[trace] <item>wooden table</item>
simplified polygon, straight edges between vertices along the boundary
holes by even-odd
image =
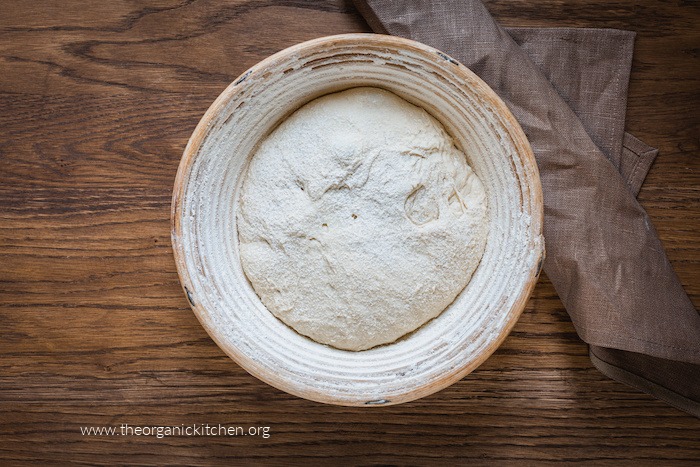
[[[0,12],[0,463],[29,460],[60,463],[208,464],[235,461],[278,463],[349,460],[353,463],[424,463],[437,459],[468,460],[482,463],[523,460],[538,464],[557,460],[648,464],[657,459],[697,462],[700,458],[700,421],[648,396],[602,376],[593,366],[550,282],[543,277],[518,324],[500,349],[475,373],[436,395],[401,406],[367,409],[326,406],[287,395],[254,379],[222,353],[196,320],[179,285],[169,239],[170,197],[177,166],[188,138],[205,109],[234,77],[269,54],[301,41],[325,35],[369,30],[349,1],[213,1],[153,0],[140,2],[4,1]],[[630,89],[628,129],[662,151],[639,196],[656,226],[678,275],[696,305],[700,303],[700,168],[699,81],[700,9],[688,3],[671,4],[648,0],[537,0],[496,0],[487,5],[505,25],[615,27],[639,32]],[[154,436],[82,436],[80,426],[119,426],[124,423],[134,426],[210,424],[270,427],[270,437]]]

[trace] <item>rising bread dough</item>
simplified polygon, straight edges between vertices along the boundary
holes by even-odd
[[[348,350],[362,350],[394,341],[440,314],[465,287],[479,263],[485,247],[488,221],[485,189],[440,123],[423,110],[389,92],[374,88],[357,88],[317,98],[291,115],[264,140],[253,157],[243,183],[237,219],[241,261],[245,273],[264,305],[277,317],[298,332],[321,343]]]

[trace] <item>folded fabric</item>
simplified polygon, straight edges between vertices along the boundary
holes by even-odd
[[[649,393],[700,417],[700,317],[673,271],[650,219],[635,198],[657,151],[624,131],[627,88],[635,33],[606,29],[563,29],[501,28],[479,0],[423,2],[419,1],[355,0],[356,5],[375,32],[392,34],[417,40],[446,52],[475,72],[501,96],[522,126],[535,152],[542,180],[545,208],[544,232],[547,254],[544,268],[571,317],[579,336],[590,345],[593,364],[607,375]]]

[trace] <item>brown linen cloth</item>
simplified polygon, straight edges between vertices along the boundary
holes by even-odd
[[[375,32],[392,34],[417,40],[446,52],[475,72],[501,96],[522,126],[535,152],[542,180],[545,208],[544,232],[547,255],[544,268],[562,300],[580,337],[589,344],[592,362],[603,373],[700,417],[700,316],[685,293],[669,263],[650,219],[635,198],[657,151],[624,132],[626,100],[634,37],[631,32],[606,29],[564,29],[500,28],[479,0],[406,1],[376,0],[355,0],[356,5]]]

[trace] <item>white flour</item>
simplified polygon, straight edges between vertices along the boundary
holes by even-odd
[[[288,326],[318,342],[349,350],[362,350],[394,341],[443,312],[469,281],[485,250],[488,222],[485,189],[440,123],[423,110],[390,93],[376,88],[358,88],[317,98],[294,113],[265,139],[253,157],[243,183],[237,219],[241,261],[245,273],[265,306]]]

